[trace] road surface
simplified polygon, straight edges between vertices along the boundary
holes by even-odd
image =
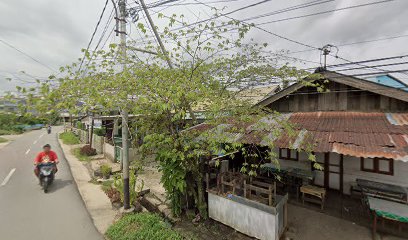
[[[80,196],[66,161],[63,156],[57,141],[57,128],[53,128],[53,133],[48,135],[45,129],[30,132],[26,134],[0,149],[0,239],[11,240],[66,240],[99,240],[103,239],[94,226],[90,217]],[[58,155],[60,160],[59,169],[55,181],[46,195],[42,190],[33,174],[33,160],[36,155],[46,143],[51,144],[52,148]]]

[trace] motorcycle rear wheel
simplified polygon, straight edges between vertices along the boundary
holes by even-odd
[[[48,192],[49,182],[48,176],[47,178],[46,176],[43,180],[43,187],[44,193],[47,193]]]

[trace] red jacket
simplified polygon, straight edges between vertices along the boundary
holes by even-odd
[[[49,151],[48,153],[42,152],[39,153],[36,157],[34,162],[37,164],[47,162],[58,162],[58,158],[56,153],[53,151]]]

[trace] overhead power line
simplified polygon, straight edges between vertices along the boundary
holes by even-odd
[[[303,15],[292,17],[285,18],[281,19],[259,23],[256,24],[258,25],[262,25],[279,22],[308,17],[324,14],[330,13],[333,12],[342,11],[355,8],[364,7],[378,4],[390,2],[394,1],[396,0],[382,0],[384,1],[380,1],[363,4],[346,7],[330,10],[318,12],[310,14]]]
[[[371,66],[367,66],[367,67],[365,66],[361,67],[349,68],[336,70],[336,72],[346,71],[359,70],[368,68],[385,67],[391,66],[402,65],[408,64],[408,62],[399,62],[397,63],[383,64]]]
[[[7,42],[4,40],[0,39],[0,43],[1,42],[7,46],[15,50],[29,58],[34,61],[46,68],[54,72],[56,72],[56,70],[55,70],[49,66],[43,63],[30,55],[23,51],[17,48],[11,44]]]
[[[360,61],[351,62],[353,61],[351,61],[347,63],[338,64],[334,65],[328,65],[327,67],[333,68],[334,67],[338,67],[350,65],[355,64],[359,64],[372,62],[383,61],[395,59],[399,59],[403,58],[408,57],[408,54],[404,55],[401,55],[389,57],[381,58],[372,59]]]
[[[388,37],[375,39],[360,41],[348,43],[338,44],[332,44],[338,47],[354,45],[361,44],[376,42],[381,41],[396,39],[401,38],[408,37],[408,34],[403,35],[393,36]],[[306,52],[312,51],[315,49],[307,49],[303,50],[290,52],[287,54],[292,54]]]
[[[87,46],[87,48],[84,54],[84,57],[82,58],[78,72],[80,72],[84,61],[86,52],[88,52],[91,44],[99,26],[102,19],[107,6],[109,0],[106,0],[105,4],[102,11],[98,21],[94,29],[94,31],[89,42]]]

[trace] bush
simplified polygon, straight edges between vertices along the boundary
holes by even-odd
[[[88,156],[93,156],[97,155],[96,149],[92,148],[90,145],[87,145],[83,146],[80,150],[81,155]]]
[[[137,214],[132,214],[126,215],[118,221],[109,227],[106,233],[107,237],[111,240],[127,240],[131,239],[138,240],[146,240],[150,239],[161,240],[179,240],[184,239],[181,234],[171,228],[170,225],[165,223],[162,218],[155,214],[149,213],[139,213]]]
[[[81,161],[85,162],[89,162],[91,160],[89,156],[82,155],[80,152],[80,148],[74,148],[76,149],[72,149],[71,152],[75,157]]]
[[[94,131],[93,131],[95,135],[100,136],[105,136],[106,134],[106,130],[102,128],[98,129],[94,129]]]
[[[112,168],[108,165],[106,164],[104,164],[100,166],[100,170],[102,174],[103,177],[109,177],[112,171]]]
[[[11,135],[16,134],[16,132],[11,130],[0,129],[0,135]]]
[[[80,144],[80,140],[74,133],[70,132],[63,132],[65,133],[61,133],[59,137],[63,142],[65,144],[72,145],[76,144]]]
[[[7,139],[0,137],[0,143],[3,143],[9,141]]]

